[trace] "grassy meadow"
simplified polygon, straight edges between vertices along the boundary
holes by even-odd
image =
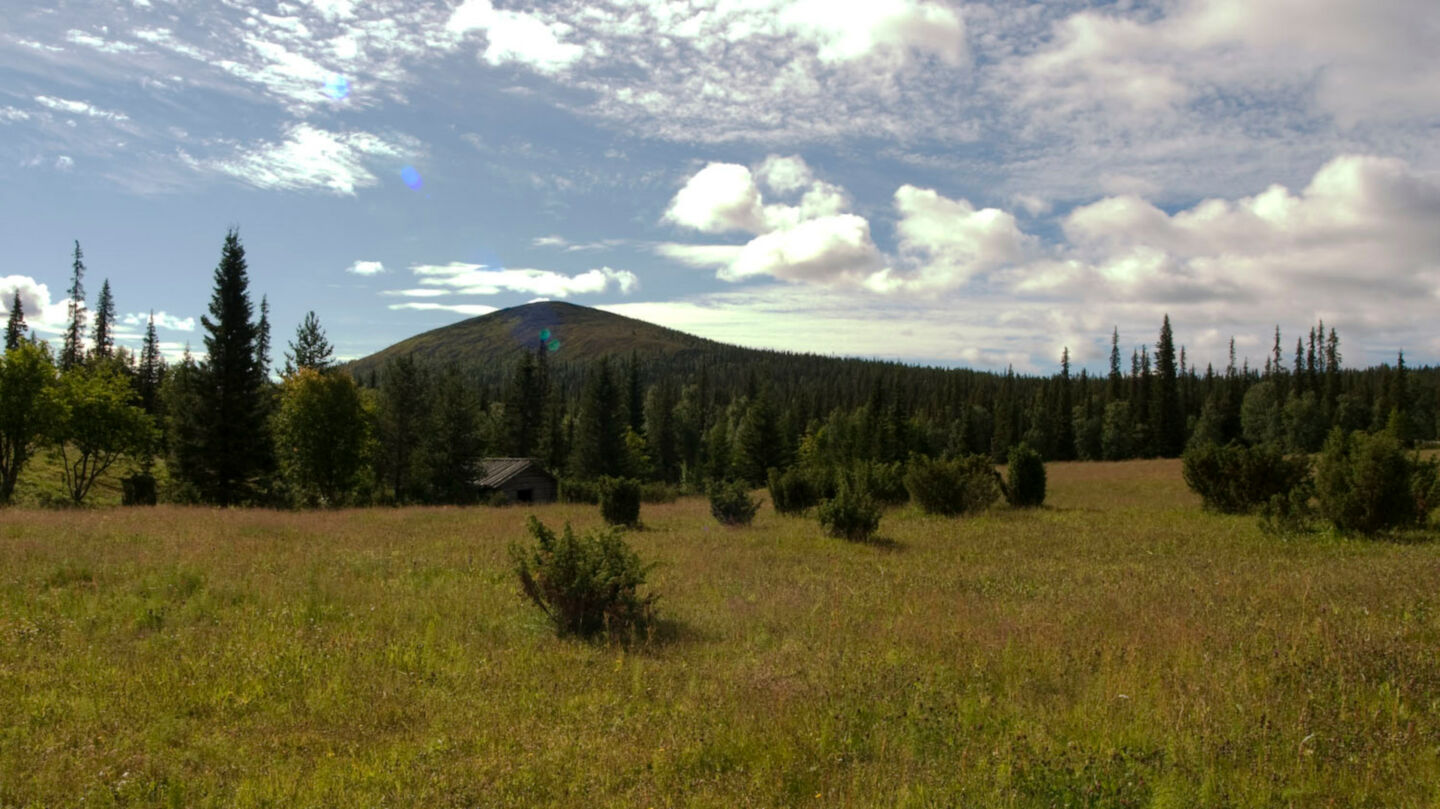
[[[532,512],[553,527],[598,525],[595,507],[381,509],[301,513],[183,508],[0,511],[0,807],[83,806],[1066,807],[1440,807],[1440,543],[1264,537],[1253,519],[1206,514],[1184,486],[1177,461],[1051,465],[1047,507],[958,520],[925,517],[909,507],[887,513],[875,545],[824,538],[814,520],[776,516],[767,505],[749,530],[715,525],[702,498],[642,508],[645,527],[627,538],[648,561],[665,623],[649,642],[628,648],[558,639],[519,591],[506,551]]]

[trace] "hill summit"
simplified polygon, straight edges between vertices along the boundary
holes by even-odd
[[[543,342],[557,362],[571,362],[634,351],[644,356],[673,358],[684,353],[702,353],[728,347],[722,344],[644,321],[574,304],[548,301],[512,307],[437,328],[406,339],[350,364],[350,369],[358,376],[380,368],[390,358],[412,354],[421,362],[459,365],[488,364],[508,364],[523,352],[536,350]]]

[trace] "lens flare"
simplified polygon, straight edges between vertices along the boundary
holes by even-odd
[[[561,342],[557,339],[552,339],[547,343],[547,347],[550,352],[557,352],[561,347]]]
[[[548,329],[544,329],[540,331],[540,339],[542,343],[547,342],[551,339],[551,331]]]
[[[401,178],[405,185],[413,190],[420,190],[423,184],[420,174],[414,167],[407,165],[402,168],[400,174]]]
[[[330,97],[335,100],[343,100],[349,95],[350,89],[350,83],[346,77],[337,73],[330,76],[326,81],[323,87],[324,92]]]

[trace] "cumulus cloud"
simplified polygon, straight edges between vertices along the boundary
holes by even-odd
[[[23,312],[28,326],[41,333],[58,333],[63,331],[68,321],[67,299],[52,302],[51,293],[46,284],[37,281],[30,276],[10,275],[0,277],[0,307],[8,317],[14,296],[19,293]]]
[[[495,9],[491,0],[465,0],[452,14],[445,28],[452,35],[461,36],[473,31],[484,32],[488,43],[481,56],[493,66],[516,61],[547,74],[569,67],[585,53],[583,47],[561,40],[569,31],[569,26],[558,22],[547,22],[524,12]]]
[[[594,269],[571,276],[549,270],[493,268],[478,264],[452,263],[445,265],[418,265],[411,268],[422,286],[440,288],[456,294],[471,295],[492,295],[507,291],[562,298],[577,294],[600,294],[613,288],[624,294],[629,294],[639,287],[639,279],[633,272],[605,267]]]
[[[760,192],[750,171],[745,165],[712,162],[691,177],[673,198],[665,214],[665,219],[675,224],[708,233],[720,233],[730,231],[758,232],[764,229],[764,215]]]
[[[901,255],[912,269],[909,273],[885,270],[868,279],[866,284],[877,291],[913,290],[918,291],[937,291],[962,287],[977,276],[1022,261],[1032,240],[1021,231],[1013,214],[993,208],[977,209],[968,201],[948,199],[933,190],[904,185],[895,192],[894,203],[899,218],[896,227]]]
[[[385,269],[382,262],[376,261],[357,260],[346,268],[346,272],[357,275],[364,276],[371,276],[384,273]]]
[[[883,266],[884,258],[871,239],[869,223],[861,217],[851,213],[806,220],[760,235],[745,245],[731,263],[719,271],[718,276],[723,280],[738,281],[761,276],[770,276],[784,280],[827,284],[857,283]]]
[[[894,59],[906,59],[912,53],[931,55],[950,65],[962,64],[966,57],[965,27],[962,18],[954,9],[940,3],[911,0],[871,0],[838,6],[833,0],[801,0],[783,5],[779,13],[780,24],[818,45],[817,56],[824,63],[856,61],[878,56]]]

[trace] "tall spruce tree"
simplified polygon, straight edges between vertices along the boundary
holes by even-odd
[[[1118,401],[1122,396],[1121,356],[1118,344],[1118,327],[1113,327],[1112,332],[1112,337],[1109,361],[1109,373],[1107,381],[1107,401]]]
[[[581,408],[573,452],[574,471],[579,477],[590,478],[605,475],[617,476],[624,473],[626,455],[625,434],[627,423],[622,406],[622,395],[607,357],[603,357],[587,371],[581,402]]]
[[[1155,394],[1152,399],[1152,414],[1153,436],[1157,453],[1163,457],[1177,457],[1185,446],[1185,425],[1179,405],[1175,348],[1170,321],[1165,314],[1156,349],[1156,369]]]
[[[153,311],[149,315],[135,379],[136,386],[142,408],[153,416],[158,414],[160,400],[160,391],[166,369],[165,362],[160,352]]]
[[[502,447],[506,454],[515,457],[531,457],[539,452],[545,423],[545,404],[544,386],[537,364],[537,358],[527,351],[522,354],[511,379],[505,390]],[[544,362],[542,353],[540,362]]]
[[[297,327],[296,336],[289,344],[289,350],[285,354],[285,366],[283,375],[288,377],[300,369],[309,369],[323,372],[329,369],[333,362],[333,350],[319,321],[316,313],[312,310],[307,313],[301,324]],[[262,299],[262,322],[265,318],[266,301]]]
[[[271,338],[271,328],[268,315],[269,315],[268,297],[263,295],[260,307],[260,316],[256,328],[256,334],[254,350],[261,380],[265,381],[269,379],[271,364],[270,360]]]
[[[251,320],[253,309],[249,296],[246,254],[235,229],[226,234],[220,261],[214,273],[214,288],[207,316],[202,316],[207,356],[201,367],[204,382],[201,430],[204,459],[203,479],[195,482],[203,499],[223,506],[247,502],[253,498],[257,478],[263,473],[267,457],[265,431],[267,409],[263,389],[259,325]]]
[[[103,284],[97,301],[92,353],[96,358],[110,359],[114,354],[114,323],[116,315],[115,306],[108,279],[104,279]]]
[[[85,357],[84,340],[86,314],[83,278],[86,267],[83,260],[83,252],[77,239],[74,244],[71,285],[68,289],[67,319],[68,323],[59,363],[61,370],[68,370],[83,363]]]
[[[644,435],[643,391],[639,366],[638,353],[632,349],[627,368],[627,388],[626,393],[627,413],[630,429],[639,434]]]
[[[8,351],[16,349],[24,339],[27,326],[24,315],[23,305],[18,288],[13,295],[8,318],[5,335],[5,350]]]

